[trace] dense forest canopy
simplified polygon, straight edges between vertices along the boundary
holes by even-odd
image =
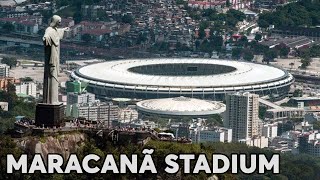
[[[269,26],[270,25],[275,25],[275,27],[295,27],[299,26],[304,27],[319,26],[320,24],[320,0],[303,0],[295,3],[291,3],[287,5],[278,7],[275,12],[267,12],[263,13],[259,16],[259,20],[258,22],[259,26],[265,28]]]

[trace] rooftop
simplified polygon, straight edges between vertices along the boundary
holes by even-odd
[[[149,100],[145,100],[137,103],[137,106],[138,110],[151,113],[170,115],[205,115],[216,114],[224,112],[226,108],[226,106],[222,103],[211,101],[189,98],[181,96],[182,97],[171,98],[155,99]]]
[[[289,76],[286,72],[278,68],[266,65],[235,61],[225,60],[201,59],[182,58],[176,59],[169,58],[171,59],[139,59],[116,61],[111,61],[85,66],[76,71],[77,76],[79,76],[88,80],[93,80],[108,83],[115,83],[129,85],[139,85],[153,87],[218,87],[255,85],[261,83],[279,81]],[[166,71],[162,71],[164,67],[166,67]],[[155,68],[159,71],[154,72]]]

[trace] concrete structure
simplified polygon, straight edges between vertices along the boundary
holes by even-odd
[[[119,113],[119,109],[118,106],[104,104],[95,103],[91,105],[87,104],[83,104],[79,105],[73,109],[75,111],[71,114],[73,115],[72,117],[76,118],[80,117],[84,118],[88,121],[95,122],[101,122],[105,124],[111,124],[112,121],[117,120],[118,120]]]
[[[299,139],[299,153],[306,153],[316,157],[320,157],[320,133],[317,131],[309,131],[311,132],[307,132],[300,134]]]
[[[232,140],[236,142],[241,139],[245,139],[252,138],[259,135],[258,125],[259,119],[258,115],[259,107],[259,102],[258,100],[259,96],[255,94],[245,93],[235,93],[237,94],[226,95],[226,110],[224,122],[224,127],[232,129]]]
[[[296,131],[298,130],[302,132],[308,132],[313,130],[313,124],[310,124],[306,121],[304,121],[300,123],[295,125],[295,129]]]
[[[226,0],[210,0],[206,1],[192,0],[188,0],[188,6],[192,8],[203,9],[220,9],[224,7],[226,3]]]
[[[5,64],[0,64],[0,78],[7,77],[9,77],[9,72],[10,66],[9,66]]]
[[[277,136],[278,128],[277,124],[265,124],[264,126],[263,124],[262,131],[262,135],[265,137],[269,138],[273,138]]]
[[[0,90],[6,90],[9,84],[16,84],[20,83],[20,80],[16,79],[12,77],[8,77],[2,78],[0,76]]]
[[[148,99],[184,96],[198,98],[223,100],[226,93],[242,92],[246,91],[262,95],[272,94],[280,98],[286,96],[294,79],[290,73],[275,67],[259,64],[244,62],[226,60],[200,59],[186,59],[139,59],[115,61],[110,61],[96,64],[92,64],[78,69],[71,74],[72,79],[83,81],[88,83],[88,91],[102,97],[119,97]]]
[[[67,105],[80,104],[87,103],[85,104],[90,104],[95,102],[95,95],[91,93],[84,92],[82,93],[71,92],[67,94]]]
[[[232,140],[232,129],[229,129],[220,127],[216,127],[212,129],[206,128],[201,129],[201,128],[196,129],[190,132],[190,137],[194,143],[209,142],[231,142]]]
[[[170,126],[170,130],[173,130],[175,133],[174,134],[176,138],[189,138],[190,136],[190,125],[186,123],[181,123],[177,124],[173,124]]]
[[[120,123],[120,127],[126,127],[137,128],[144,129],[142,128],[151,129],[158,128],[158,124],[156,124],[156,123],[152,121],[147,121],[149,120],[145,121],[140,119],[133,122],[129,123]]]
[[[22,94],[34,97],[37,97],[37,85],[33,82],[22,82],[18,84],[15,84],[16,90],[16,94]]]
[[[8,111],[8,102],[0,102],[0,109],[2,109],[2,111]]]
[[[256,137],[244,139],[239,140],[240,143],[244,143],[248,145],[249,146],[254,146],[259,148],[263,148],[268,147],[268,138],[267,138],[263,136],[258,136]]]
[[[280,121],[290,119],[304,118],[305,112],[306,111],[302,108],[295,108],[283,107],[285,108],[269,109],[267,110],[265,118],[266,121]]]
[[[171,98],[157,99],[145,100],[137,103],[137,108],[141,115],[155,115],[163,117],[181,117],[185,116],[190,117],[205,117],[210,115],[223,113],[226,109],[224,104],[219,102],[202,100],[198,99],[183,97],[178,97],[176,98]]]
[[[42,23],[42,18],[39,16],[22,16],[20,17],[4,18],[0,18],[0,24],[9,23],[11,23],[14,27],[16,32],[24,34],[37,34],[39,30],[39,27]]]
[[[138,112],[134,109],[128,108],[124,108],[126,109],[120,109],[119,111],[119,115],[118,120],[121,122],[126,123],[137,120],[138,118]]]

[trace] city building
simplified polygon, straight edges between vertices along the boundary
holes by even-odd
[[[265,116],[265,120],[268,121],[281,121],[285,120],[294,119],[304,118],[305,112],[306,111],[302,108],[283,107],[282,107],[278,107],[280,108],[270,109],[268,109]]]
[[[5,64],[0,64],[0,78],[9,77],[9,72],[10,66],[9,66]]]
[[[16,79],[12,77],[8,77],[2,78],[0,76],[0,90],[6,90],[9,84],[16,84],[20,83],[20,80],[18,79]]]
[[[130,108],[121,108],[120,110],[119,108],[119,113],[118,120],[123,123],[126,123],[131,122],[137,120],[138,120],[138,114],[137,110]]]
[[[263,148],[268,147],[268,138],[267,138],[263,136],[256,136],[256,137],[244,139],[240,139],[239,142],[242,143],[247,144],[249,146],[254,146],[259,148]]]
[[[320,115],[319,113],[308,113],[306,114],[305,115],[304,120],[312,124],[315,122],[320,121],[319,115]]]
[[[278,127],[278,133],[276,134],[280,135],[288,131],[294,130],[294,126],[295,126],[293,122],[291,121],[280,121],[277,123]]]
[[[122,127],[128,127],[135,128],[144,129],[142,128],[151,129],[158,128],[158,124],[154,123],[156,122],[145,120],[145,121],[140,119],[129,123],[120,123],[119,125]]]
[[[190,137],[194,143],[209,142],[228,142],[228,143],[232,142],[232,129],[229,129],[221,127],[207,128],[197,128],[191,131],[190,133]]]
[[[0,109],[2,109],[2,111],[8,111],[8,105],[9,107],[8,102],[0,102]]]
[[[67,93],[67,105],[80,104],[90,104],[95,102],[96,101],[95,96],[94,94],[86,92],[79,93],[77,92],[71,92]]]
[[[168,58],[166,59],[136,59],[116,61],[110,61],[84,66],[71,73],[71,79],[88,82],[87,91],[97,95],[97,97],[119,97],[128,98],[151,99],[177,97],[182,96],[194,98],[216,100],[224,100],[225,94],[232,93],[249,91],[263,96],[271,94],[279,99],[287,96],[290,86],[294,81],[294,77],[289,73],[276,67],[253,63],[216,59]]]
[[[174,131],[174,134],[176,138],[189,138],[190,134],[190,125],[186,123],[180,123],[178,124],[171,124],[170,126],[170,130]]]
[[[111,125],[112,121],[117,120],[118,120],[119,113],[119,109],[118,106],[106,104],[94,103],[92,104],[80,104],[74,107],[73,107],[71,115],[71,117],[76,118],[80,118],[78,117],[85,118],[87,122],[88,121],[95,123],[99,122],[102,123],[107,124]]]
[[[179,97],[173,98],[153,99],[141,101],[137,103],[137,108],[139,112],[141,117],[155,116],[159,116],[165,118],[180,118],[185,117],[194,118],[203,117],[207,117],[214,114],[222,114],[225,110],[225,105],[222,103],[214,101],[204,100],[192,98],[184,97]]]
[[[188,0],[188,6],[192,8],[203,9],[220,9],[224,7],[226,3],[226,0],[209,0],[205,1],[193,0]]]
[[[320,133],[317,131],[312,131],[308,132],[305,132],[300,134],[299,139],[299,153],[306,153],[316,157],[320,157]]]
[[[298,130],[302,132],[308,132],[313,130],[313,124],[310,124],[306,121],[304,121],[300,123],[295,125],[295,130]]]
[[[22,82],[18,84],[15,84],[16,90],[16,94],[19,95],[24,95],[31,96],[35,98],[37,97],[37,85],[33,82]]]
[[[263,125],[262,130],[262,136],[269,138],[272,138],[277,137],[278,129],[278,127],[276,123],[272,124],[267,124]]]
[[[22,17],[6,18],[0,18],[0,24],[9,23],[13,25],[16,32],[24,34],[37,34],[39,30],[39,27],[42,23],[42,17],[38,16],[20,16]]]
[[[252,138],[259,135],[258,128],[259,124],[258,110],[259,112],[259,102],[258,100],[259,96],[255,94],[251,94],[247,92],[246,93],[242,93],[230,94],[226,96],[226,110],[224,122],[224,127],[232,129],[232,140],[236,142],[239,140]]]

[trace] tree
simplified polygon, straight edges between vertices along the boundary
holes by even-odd
[[[19,79],[24,82],[30,82],[34,80],[30,77],[26,77]]]
[[[269,65],[269,62],[274,60],[274,57],[275,59],[278,55],[276,50],[274,49],[270,49],[264,53],[264,61],[268,63]]]
[[[9,68],[15,67],[17,63],[17,59],[13,57],[3,57],[3,60],[2,58],[1,63],[6,64],[9,66],[11,67]]]
[[[83,34],[82,36],[82,40],[86,42],[87,43],[91,42],[92,40],[92,38],[90,34]]]
[[[316,130],[320,130],[320,121],[315,121],[313,124],[313,128]]]
[[[213,49],[217,51],[221,51],[221,48],[223,44],[223,37],[221,36],[214,35],[210,37],[210,41],[212,46],[213,46]]]
[[[133,20],[134,20],[132,16],[127,14],[123,16],[122,17],[121,19],[123,23],[125,23],[132,24]]]
[[[233,48],[232,51],[232,58],[235,59],[240,59],[242,49],[240,48]]]
[[[290,65],[290,69],[292,69],[294,65],[294,63],[292,62],[288,65]]]
[[[302,97],[303,94],[302,90],[298,89],[296,89],[293,93],[293,97]]]
[[[7,85],[7,92],[10,96],[10,94],[13,95],[16,93],[16,89],[14,84],[10,83]]]
[[[302,69],[306,69],[308,65],[309,66],[311,63],[311,58],[309,57],[305,57],[301,59],[301,63],[302,63],[301,67]]]
[[[199,38],[202,39],[205,35],[205,31],[204,30],[209,26],[209,22],[205,21],[203,21],[200,23],[199,32]]]
[[[254,39],[257,41],[261,41],[262,37],[262,35],[260,34],[256,34]]]
[[[226,7],[230,7],[231,5],[230,0],[227,0],[226,3]]]
[[[82,16],[81,11],[76,11],[73,17],[74,20],[76,24],[77,24],[81,22],[83,17]]]
[[[146,33],[140,32],[138,36],[137,43],[137,44],[141,44],[148,40],[147,35]]]
[[[284,44],[280,44],[275,47],[277,49],[280,56],[281,57],[287,57],[290,51],[290,47],[289,47]]]
[[[253,52],[249,49],[244,49],[243,52],[243,59],[247,61],[252,61],[254,57],[254,56]]]
[[[266,111],[267,113],[267,108],[264,106],[259,106],[259,117],[260,119],[264,119],[265,117]]]
[[[14,31],[15,29],[14,25],[8,22],[7,22],[2,25],[2,29],[7,33],[10,33]]]
[[[246,36],[243,36],[237,41],[237,45],[242,47],[246,47],[248,43],[248,40]]]

